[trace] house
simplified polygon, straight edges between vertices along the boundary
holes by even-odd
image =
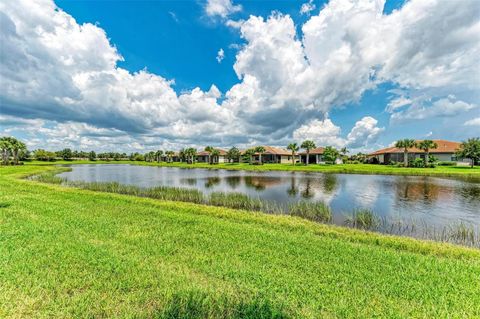
[[[174,152],[174,154],[170,157],[165,154],[165,153],[160,157],[161,161],[166,162],[182,162],[182,157],[181,157],[179,152]]]
[[[201,151],[197,153],[197,162],[202,163],[207,163],[209,162],[209,158],[212,163],[223,163],[227,162],[227,161],[226,157],[227,153],[225,150],[221,149],[215,149],[219,151],[219,155],[218,156],[214,156],[210,155],[210,153],[206,151]]]
[[[309,164],[318,164],[324,162],[323,155],[324,151],[324,147],[319,147],[314,149],[310,150],[309,155]],[[306,151],[299,153],[301,163],[306,163],[307,153]]]
[[[430,154],[440,161],[458,161],[455,153],[460,147],[461,143],[443,140],[432,140],[437,144],[437,148],[429,150]],[[368,155],[369,161],[373,163],[388,164],[392,162],[404,162],[404,152],[403,148],[398,148],[394,147],[390,147],[378,150]],[[425,159],[425,152],[422,150],[415,147],[408,149],[408,154],[409,160],[413,160],[417,158]],[[422,140],[418,140],[417,143]]]
[[[263,146],[265,150],[266,151],[261,154],[262,163],[291,163],[292,161],[292,156],[291,152],[281,148],[269,146]],[[253,157],[253,162],[259,162],[260,160],[260,155],[259,153],[255,153]],[[244,155],[246,151],[242,151],[241,154]]]

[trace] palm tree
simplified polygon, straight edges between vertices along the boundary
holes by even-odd
[[[254,147],[256,148],[254,149],[256,153],[259,153],[259,163],[262,164],[262,153],[264,153],[266,151],[264,147],[262,146],[256,146],[258,147]]]
[[[296,153],[299,149],[299,145],[298,147],[297,143],[290,143],[287,147],[288,150],[291,150],[292,154],[292,164],[295,165],[295,157]]]
[[[306,140],[301,144],[301,148],[302,148],[306,150],[306,165],[310,164],[309,163],[309,158],[310,150],[316,148],[316,146],[314,142],[310,140]]]
[[[166,151],[165,154],[167,157],[167,161],[170,162],[172,161],[172,156],[173,158],[174,152],[172,151]]]
[[[18,165],[19,155],[19,153],[27,150],[26,145],[22,142],[13,137],[6,137],[7,142],[7,146],[9,146],[10,151],[13,157],[14,163],[14,165]],[[8,160],[8,155],[7,157],[7,162]]]
[[[184,150],[184,155],[185,155],[187,159],[187,163],[193,164],[195,160],[195,157],[197,153],[197,150],[194,148],[188,148]]]
[[[212,159],[212,160],[214,163],[218,163],[219,159],[220,151],[217,149],[213,149],[211,153]]]
[[[11,147],[11,143],[9,138],[7,137],[1,137],[0,140],[0,148],[2,160],[2,164],[5,165],[9,164],[8,163],[9,154]]]
[[[245,151],[244,154],[246,156],[248,156],[249,160],[249,164],[252,164],[252,158],[255,153],[255,150],[253,149],[249,149]]]
[[[161,150],[157,150],[155,154],[157,162],[158,164],[161,160],[161,158],[163,154],[163,151]]]
[[[207,146],[206,148],[205,146],[204,152],[205,150],[208,154],[208,163],[211,164],[211,153],[213,152],[214,148],[211,146]]]
[[[420,142],[419,142],[417,146],[418,148],[422,149],[425,153],[425,157],[424,162],[426,168],[427,166],[429,157],[429,153],[430,149],[435,149],[439,146],[434,141],[430,140],[424,140]]]
[[[416,144],[415,140],[411,139],[404,139],[396,142],[395,147],[399,148],[403,148],[404,152],[404,166],[407,167],[408,165],[408,149],[416,146]]]

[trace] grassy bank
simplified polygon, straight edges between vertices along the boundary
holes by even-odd
[[[290,318],[342,317],[359,318],[384,317],[480,317],[480,287],[477,282],[480,271],[480,251],[461,247],[369,233],[356,230],[314,223],[286,216],[273,216],[217,207],[81,190],[18,179],[53,167],[27,166],[0,168],[0,317],[148,317],[169,318],[184,317]]]
[[[480,167],[474,167],[438,166],[434,168],[425,168],[397,167],[385,165],[371,164],[350,164],[328,165],[319,165],[313,164],[306,166],[305,165],[279,164],[250,165],[247,163],[224,163],[212,165],[201,163],[192,164],[180,163],[150,162],[128,161],[59,161],[55,164],[128,164],[152,166],[164,166],[169,167],[192,168],[222,169],[237,170],[262,171],[294,171],[309,172],[332,173],[358,174],[404,175],[427,176],[462,177],[480,179]],[[35,161],[26,164],[43,165],[52,165],[49,163]]]

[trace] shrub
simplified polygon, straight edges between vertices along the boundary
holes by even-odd
[[[436,165],[441,166],[456,166],[456,162],[448,161],[440,161],[436,163],[438,164]]]

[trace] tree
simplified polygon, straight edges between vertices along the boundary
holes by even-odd
[[[418,148],[422,149],[425,153],[424,164],[426,168],[428,165],[429,157],[429,153],[430,149],[435,149],[439,146],[434,141],[430,140],[424,140],[420,142],[419,142],[417,146]]]
[[[253,149],[249,149],[244,152],[244,156],[248,158],[249,164],[252,164],[252,158],[255,153],[255,150]]]
[[[298,147],[297,143],[290,143],[287,147],[287,149],[291,151],[292,153],[292,164],[295,165],[295,157],[296,153],[299,149],[299,145]]]
[[[344,163],[345,163],[348,158],[347,153],[348,155],[349,151],[346,147],[344,147],[340,149],[339,153],[341,156]]]
[[[325,147],[323,154],[325,161],[330,162],[334,164],[339,155],[340,154],[338,150],[331,146],[326,146],[328,147]]]
[[[158,164],[161,160],[162,154],[163,156],[163,151],[161,150],[157,150],[155,154],[156,160]]]
[[[193,164],[195,160],[195,157],[197,153],[197,150],[194,148],[187,148],[184,150],[184,154],[187,160],[187,163]]]
[[[306,140],[301,144],[301,148],[302,148],[306,150],[306,165],[310,164],[309,163],[309,160],[310,150],[316,148],[316,146],[314,142],[310,140]]]
[[[463,158],[467,158],[471,160],[471,167],[473,168],[474,164],[479,162],[480,160],[480,138],[476,137],[478,138],[471,138],[466,141],[462,141],[460,148],[456,153],[457,156]]]
[[[239,159],[240,155],[241,155],[239,149],[235,147],[232,147],[227,153],[227,158],[229,161],[230,162],[231,160],[234,161],[238,159]]]
[[[36,149],[38,150],[34,151],[34,157],[36,160],[43,161],[55,161],[56,155],[54,152],[50,152],[42,149]]]
[[[96,153],[94,151],[90,151],[88,154],[88,159],[91,161],[95,161],[96,159]]]
[[[212,162],[214,162],[218,163],[220,154],[220,151],[217,149],[213,149],[211,153],[212,158]]]
[[[211,164],[211,154],[214,149],[212,146],[208,146],[203,149],[207,152],[208,156],[208,163]]]
[[[262,154],[266,151],[264,147],[262,146],[259,146],[255,147],[254,151],[259,154],[259,163],[262,164]]]
[[[7,137],[1,137],[0,140],[0,148],[2,160],[2,164],[7,166],[9,157],[11,146],[10,139]]]
[[[404,154],[404,166],[407,167],[408,165],[408,149],[416,146],[416,144],[415,140],[411,139],[404,139],[396,142],[395,147],[399,148],[403,148]]]
[[[71,160],[73,156],[73,153],[71,149],[69,148],[65,148],[59,152],[60,157],[64,160]]]
[[[170,162],[172,161],[172,156],[173,158],[174,152],[172,151],[166,151],[165,154],[167,157],[167,161]]]
[[[14,165],[18,165],[19,153],[27,150],[26,145],[22,142],[13,137],[9,137],[6,139],[9,139],[10,143],[10,149],[13,156],[14,164]]]

